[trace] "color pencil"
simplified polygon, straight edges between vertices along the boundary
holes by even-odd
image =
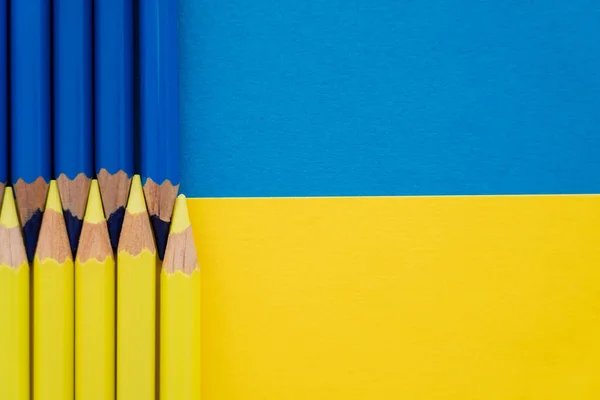
[[[201,332],[200,319],[200,272],[185,196],[180,194],[176,200],[161,276],[160,315],[160,400],[183,400],[200,398],[201,387],[200,382],[200,336]]]
[[[7,32],[8,34],[7,4],[7,0],[0,0],[0,204],[1,204],[5,187],[8,180],[8,131],[7,108],[8,87],[7,62]]]
[[[13,400],[29,400],[30,391],[29,314],[29,269],[22,234],[17,215],[12,188],[8,187],[5,191],[0,216],[0,379],[0,399]]]
[[[117,398],[123,400],[155,400],[155,350],[156,306],[156,252],[152,230],[148,216],[139,174],[134,176],[132,182],[119,245],[117,265]]]
[[[54,34],[54,172],[56,176],[64,210],[64,216],[72,253],[76,255],[89,189],[90,181],[93,175],[93,108],[92,54],[93,48],[92,31],[93,27],[92,0],[53,0]]]
[[[180,175],[179,167],[178,68],[178,36],[177,27],[178,13],[177,0],[141,0],[139,7],[140,47],[140,87],[141,171],[146,199],[155,234],[159,258],[163,259],[166,246],[173,207],[179,187]]]
[[[129,191],[130,179],[133,172],[133,27],[132,0],[103,0],[94,2],[95,54],[95,168],[101,191],[112,247],[116,252]]]
[[[51,180],[34,262],[33,287],[33,396],[36,400],[73,400],[74,346],[74,265],[58,190],[57,181]]]
[[[94,179],[91,184],[75,265],[75,395],[77,399],[95,400],[105,400],[114,399],[115,385],[115,265],[106,222],[102,207],[98,183]]]
[[[23,228],[24,241],[29,261],[33,260],[41,223],[51,171],[50,150],[51,135],[50,103],[51,99],[50,88],[51,78],[50,57],[51,39],[50,22],[50,2],[45,0],[19,0],[11,2],[10,26],[11,30],[10,38],[11,128],[11,180],[14,188],[20,221]]]

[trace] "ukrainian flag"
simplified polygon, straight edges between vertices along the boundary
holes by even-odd
[[[212,1],[181,1],[181,71],[182,189],[188,194],[203,277],[203,400],[389,399],[442,400],[494,399],[589,400],[600,399],[600,196],[600,6],[588,0],[528,1],[432,0]]]

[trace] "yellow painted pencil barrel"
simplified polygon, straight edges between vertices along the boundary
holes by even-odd
[[[155,400],[156,294],[156,250],[151,226],[145,203],[140,177],[136,174],[132,180],[128,204],[126,209],[121,236],[119,241],[117,279],[117,396],[120,400]]]
[[[160,324],[160,400],[190,400],[200,398],[201,389],[200,308],[201,285],[199,268],[187,209],[185,196],[181,195],[176,200],[170,232],[161,273]]]
[[[74,345],[74,265],[56,181],[51,181],[34,261],[33,290],[33,395],[36,400],[64,400],[73,399]]]
[[[29,345],[29,268],[22,235],[17,216],[12,188],[6,188],[0,213],[0,400],[29,400],[30,392],[29,358],[30,354]]]
[[[114,341],[115,331],[115,264],[103,210],[97,180],[92,180],[75,266],[75,370],[75,391],[77,399],[94,400],[114,400],[115,378],[114,374],[115,360],[115,345]]]

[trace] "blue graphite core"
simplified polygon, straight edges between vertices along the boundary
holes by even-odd
[[[72,214],[70,210],[64,210],[64,218],[67,232],[73,257],[75,257],[77,252],[83,221]]]
[[[120,207],[108,217],[107,223],[111,244],[113,251],[117,251],[122,226],[124,218],[125,211],[125,207]]]
[[[27,255],[29,262],[33,262],[34,258],[41,226],[43,216],[43,212],[38,208],[32,215],[30,219],[25,223],[23,227],[24,243],[26,250]]]
[[[165,221],[161,220],[158,216],[154,215],[150,217],[156,240],[157,253],[160,260],[163,260],[166,249],[168,238],[170,226],[170,221]]]

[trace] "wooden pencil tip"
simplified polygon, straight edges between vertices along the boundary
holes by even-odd
[[[73,255],[76,255],[79,243],[79,240],[83,224],[83,220],[73,215],[69,209],[64,212],[64,218],[71,248]]]
[[[164,257],[163,268],[167,273],[172,273],[180,271],[187,275],[190,275],[199,268],[198,259],[188,212],[186,198],[184,195],[179,195],[176,200],[174,208],[171,229]]]
[[[185,229],[191,225],[190,221],[187,207],[187,203],[185,195],[180,194],[176,199],[173,212],[171,225],[170,234],[183,232]]]
[[[147,211],[141,181],[140,175],[134,175],[131,182],[129,197],[126,209],[128,213],[132,214],[136,214],[148,212]]]
[[[105,219],[100,192],[97,179],[93,179],[91,183],[88,199],[84,221],[89,223],[96,224],[106,220]]]
[[[52,210],[61,215],[63,214],[60,196],[58,188],[57,181],[52,179],[50,182],[46,203],[46,210]]]
[[[17,269],[27,265],[27,254],[24,245],[22,232],[19,226],[19,222],[16,205],[12,188],[6,186],[0,212],[0,265],[2,265]]]
[[[150,217],[156,241],[156,245],[158,256],[160,260],[164,259],[164,255],[166,250],[166,246],[168,241],[169,231],[171,222],[161,220],[159,216],[155,215],[151,215]]]
[[[0,225],[1,225],[7,228],[11,228],[18,227],[19,223],[13,191],[12,187],[6,187],[0,213]]]

